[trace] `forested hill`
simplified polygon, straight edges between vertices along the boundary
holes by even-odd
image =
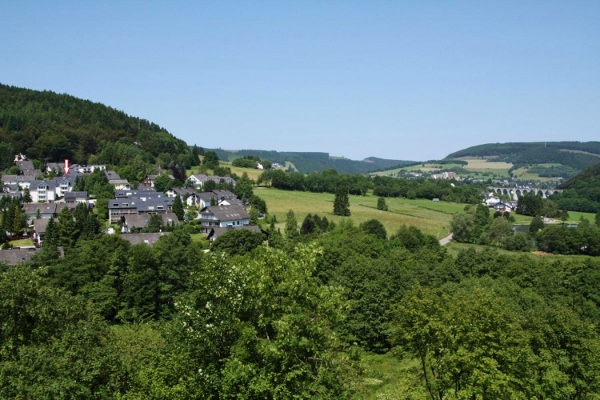
[[[571,167],[577,170],[581,170],[600,162],[600,142],[532,142],[528,143],[522,142],[516,142],[514,143],[498,143],[486,144],[470,147],[448,155],[445,159],[452,159],[462,157],[498,157],[500,160],[512,163],[516,165],[527,165],[551,163],[557,163]]]
[[[588,212],[600,212],[600,163],[598,163],[580,172],[581,173],[565,182],[557,188],[566,190],[563,192],[552,197],[560,206],[570,210]]]
[[[135,159],[151,165],[159,155],[163,164],[174,162],[185,164],[193,163],[190,150],[185,142],[176,138],[163,128],[147,120],[130,116],[123,112],[101,104],[81,99],[65,94],[58,94],[51,91],[38,91],[0,84],[0,161],[0,170],[6,169],[6,158],[10,157],[9,166],[15,153],[23,153],[33,160],[58,162],[67,157],[73,162],[81,164],[102,163],[120,166],[130,163]]]
[[[373,157],[360,161],[337,157],[331,157],[327,152],[284,152],[261,150],[243,150],[229,151],[221,149],[206,149],[216,152],[220,159],[232,161],[233,159],[245,156],[258,156],[259,158],[283,165],[287,162],[292,163],[298,171],[305,173],[315,172],[322,172],[328,169],[334,168],[341,173],[365,173],[414,163],[414,161],[408,161],[384,159]]]

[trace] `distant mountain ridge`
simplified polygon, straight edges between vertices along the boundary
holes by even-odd
[[[582,170],[596,163],[600,162],[600,142],[593,141],[587,142],[529,142],[495,143],[485,144],[474,146],[449,154],[445,159],[451,159],[463,157],[497,157],[499,161],[504,161],[512,163],[516,166],[557,163],[570,167],[576,170]]]
[[[332,157],[328,152],[280,152],[272,150],[234,150],[212,149],[206,149],[209,151],[215,151],[220,159],[231,161],[236,158],[251,155],[261,157],[259,158],[283,165],[287,162],[293,163],[297,170],[304,173],[317,172],[321,172],[332,168],[341,173],[348,173],[353,174],[370,172],[414,163],[414,161],[393,160],[374,157],[370,157],[361,161]]]

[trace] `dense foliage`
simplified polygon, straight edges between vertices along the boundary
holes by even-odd
[[[0,170],[8,168],[15,154],[22,153],[39,163],[52,162],[61,162],[68,157],[73,164],[106,164],[118,167],[118,171],[124,178],[139,182],[147,174],[151,173],[155,163],[159,163],[163,168],[170,168],[175,170],[177,166],[189,167],[197,164],[198,160],[184,142],[176,138],[163,128],[147,120],[131,116],[102,104],[80,99],[64,94],[59,94],[49,91],[38,91],[14,87],[0,84]]]
[[[592,259],[564,259],[554,262],[539,258],[468,250],[451,257],[434,238],[413,227],[402,227],[388,235],[380,221],[369,220],[356,227],[349,218],[335,226],[316,214],[304,219],[300,232],[292,211],[288,215],[285,238],[272,228],[262,234],[237,229],[218,238],[211,253],[205,254],[200,244],[192,241],[184,225],[152,245],[132,245],[118,237],[85,230],[88,213],[80,208],[75,219],[64,211],[47,237],[41,253],[28,265],[0,270],[0,299],[3,323],[0,329],[0,391],[8,397],[127,398],[351,398],[363,380],[358,365],[361,351],[380,353],[392,351],[399,357],[418,361],[419,369],[403,372],[413,376],[419,387],[398,387],[399,393],[432,393],[431,398],[489,395],[500,398],[587,398],[600,393],[600,338],[595,327],[600,321],[600,303],[596,302],[600,278],[600,262]],[[474,226],[506,220],[504,215],[494,219],[485,208],[472,207],[465,211],[473,216]],[[55,249],[62,244],[64,259]]]
[[[366,195],[371,188],[374,195],[382,197],[404,197],[412,199],[422,198],[431,200],[437,198],[441,200],[476,204],[480,202],[481,193],[485,190],[485,186],[467,183],[452,182],[442,179],[408,179],[376,176],[370,177],[359,175],[340,174],[335,170],[327,170],[321,173],[312,173],[307,175],[297,172],[286,172],[282,170],[269,170],[263,172],[257,181],[258,184],[269,183],[273,187],[284,190],[295,190],[300,191],[336,193],[341,186],[345,186],[349,194],[358,195]]]
[[[570,179],[559,186],[560,189],[564,189],[564,192],[552,196],[552,199],[558,203],[563,208],[575,211],[590,212],[596,213],[600,211],[600,162],[580,172],[580,174]]]

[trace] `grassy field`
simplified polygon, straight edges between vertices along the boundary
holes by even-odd
[[[19,240],[15,240],[10,242],[11,245],[15,247],[30,247],[35,245],[31,239],[21,239]]]
[[[465,169],[475,171],[481,172],[502,170],[507,171],[511,168],[514,164],[500,161],[489,161],[486,159],[482,159],[462,158],[462,160],[467,161],[468,165],[464,166]]]
[[[377,172],[373,173],[373,175],[382,176],[396,175],[401,171],[414,171],[419,170],[425,172],[433,172],[456,167],[463,167],[459,164],[449,164],[427,163],[422,164],[412,165],[410,166]]]
[[[366,399],[402,399],[427,398],[426,390],[422,382],[418,379],[419,373],[415,374],[419,369],[419,365],[417,360],[400,360],[392,355],[388,354],[381,355],[375,354],[363,354],[361,358],[361,365],[364,372],[364,377],[357,389],[361,398]]]
[[[230,168],[232,172],[241,177],[243,173],[246,172],[250,178],[256,181],[260,175],[264,170],[260,170],[251,168],[244,168],[232,166],[231,163],[225,162],[220,161],[220,166]],[[186,171],[187,175],[195,174],[199,173],[200,167],[194,167]],[[210,169],[209,172],[211,174],[214,172]]]
[[[375,175],[383,176],[394,175],[401,171],[412,171],[419,170],[426,173],[439,171],[457,167],[463,168],[470,172],[469,174],[460,176],[465,177],[469,176],[474,177],[489,176],[494,175],[500,177],[509,177],[508,170],[514,165],[510,163],[495,161],[489,161],[485,159],[461,158],[461,160],[469,162],[467,165],[455,164],[424,163],[395,169],[377,172]]]
[[[556,178],[546,177],[541,177],[535,173],[530,173],[528,167],[524,167],[513,170],[513,175],[517,177],[518,179],[523,180],[534,180],[543,182],[554,181],[556,180]],[[548,167],[546,168],[562,166],[561,164],[555,163],[547,163],[543,164],[536,164],[531,166],[535,166]]]
[[[349,196],[350,204],[351,218],[357,225],[370,219],[378,219],[383,223],[389,235],[395,232],[401,225],[416,226],[424,232],[440,238],[447,236],[449,232],[448,226],[454,213],[464,208],[463,204],[439,202],[434,202],[426,200],[412,200],[397,198],[389,198],[385,200],[390,211],[386,212],[376,209],[377,197],[373,196]],[[255,189],[255,193],[266,201],[268,208],[269,215],[275,215],[278,222],[277,226],[283,230],[287,212],[292,208],[299,223],[303,220],[308,213],[318,214],[336,222],[346,217],[333,216],[333,205],[334,195],[326,193],[316,193],[278,190],[271,188]]]

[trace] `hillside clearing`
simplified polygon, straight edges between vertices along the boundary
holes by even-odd
[[[395,233],[400,226],[404,225],[417,227],[425,233],[433,235],[439,239],[448,235],[450,231],[448,227],[454,213],[463,209],[465,205],[456,203],[434,202],[427,200],[411,200],[400,198],[387,198],[386,202],[389,208],[387,212],[376,209],[377,197],[373,196],[354,196],[349,196],[351,217],[355,224],[359,224],[370,219],[376,219],[382,222],[389,234]],[[255,189],[255,193],[266,201],[269,215],[277,218],[277,226],[283,230],[285,226],[286,214],[290,209],[294,211],[297,220],[300,224],[308,213],[318,214],[336,222],[346,218],[333,215],[333,205],[334,195],[327,193],[316,193],[293,191],[286,191],[270,188],[262,189]]]

